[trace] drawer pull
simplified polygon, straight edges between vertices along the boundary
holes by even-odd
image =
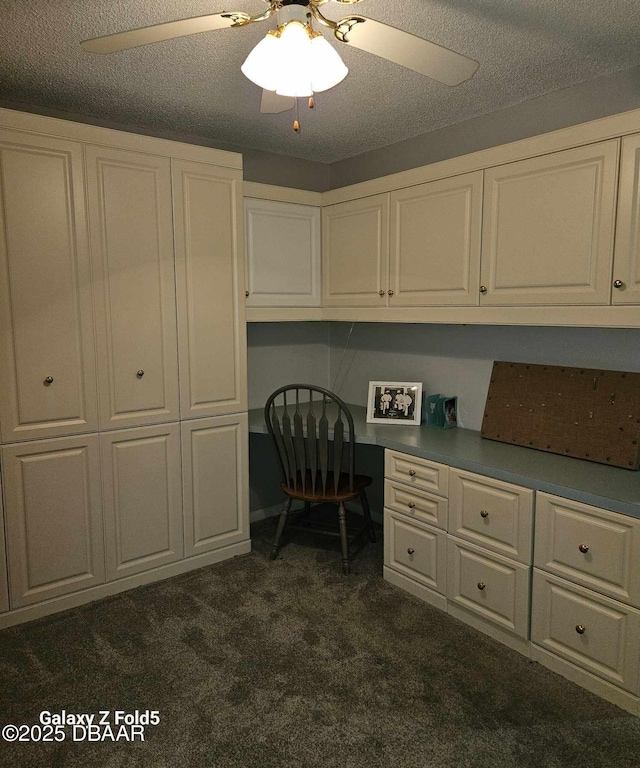
[[[407,552],[409,555],[413,555],[415,551],[413,547],[409,547],[407,550]]]
[[[44,385],[47,386],[53,383],[54,379],[52,376],[47,376],[44,380]]]
[[[416,474],[416,470],[412,469],[410,469],[408,473],[411,477],[415,476]]]
[[[408,507],[411,509],[414,509],[416,505],[415,506],[415,502],[412,501],[408,503]]]
[[[581,635],[585,633],[586,628],[584,625],[580,624],[577,624],[575,628],[577,633]]]
[[[481,510],[480,512],[480,516],[485,519],[489,516],[489,512],[486,510]]]
[[[589,545],[584,543],[579,545],[579,551],[584,554],[588,552],[589,550]]]
[[[141,379],[144,375],[144,370],[140,369],[136,372],[136,376]]]
[[[486,587],[486,586],[485,582],[478,582],[477,587],[480,591],[483,591]]]

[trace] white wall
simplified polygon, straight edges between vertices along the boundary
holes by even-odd
[[[476,430],[480,429],[493,360],[631,371],[640,371],[640,329],[549,328],[480,326],[465,326],[355,323],[347,351],[334,390],[348,403],[366,405],[368,382],[372,380],[423,381],[425,395],[439,393],[458,396],[458,416],[461,426]],[[330,323],[330,379],[333,386],[351,327],[351,323]]]

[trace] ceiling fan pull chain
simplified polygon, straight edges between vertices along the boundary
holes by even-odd
[[[315,101],[313,96],[309,97],[308,105],[310,109],[313,109],[315,106]]]
[[[293,124],[293,129],[296,133],[300,133],[299,112],[299,100],[297,97],[295,100],[296,117]]]

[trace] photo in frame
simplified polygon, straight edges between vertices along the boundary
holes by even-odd
[[[390,424],[419,425],[421,421],[422,405],[422,382],[401,382],[373,381],[369,383],[367,417],[367,423]]]

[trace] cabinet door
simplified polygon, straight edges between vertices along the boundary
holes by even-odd
[[[389,305],[477,305],[479,301],[479,287],[483,174],[479,171],[413,187],[391,193],[390,230],[390,287],[393,291]]]
[[[247,413],[182,423],[182,445],[185,533],[185,555],[191,556],[249,539],[248,482],[248,422]]]
[[[485,290],[480,303],[498,305],[609,304],[613,245],[618,149],[618,139],[499,166],[485,171],[481,281]]]
[[[103,535],[100,490],[100,463],[98,435],[84,436],[32,442],[3,447],[2,452],[6,503],[5,514],[11,608],[17,608],[93,586],[104,581]]]
[[[321,235],[320,226],[321,220],[319,207],[266,200],[244,198],[246,255],[247,259],[247,306],[319,306],[321,301],[321,284],[320,257]]]
[[[239,171],[201,164],[172,160],[175,229],[181,412],[182,418],[217,415],[247,409],[246,374],[246,330],[244,314],[244,261],[242,256],[241,175]]]
[[[0,387],[3,394],[0,400],[1,439],[6,442],[55,435],[85,432],[97,429],[97,402],[90,271],[85,211],[81,144],[3,130],[0,134]]]
[[[103,433],[101,439],[107,577],[109,581],[148,570],[181,559],[183,555],[183,542],[179,423]]]
[[[640,303],[640,134],[623,138],[622,147],[616,242],[614,261],[612,300],[612,304],[629,304]]]
[[[4,531],[5,529],[3,507],[2,501],[3,497],[2,491],[1,476],[0,477],[0,613],[4,612],[9,610],[8,584],[7,573],[7,568],[6,553]]]
[[[447,537],[445,532],[416,522],[407,520],[404,516],[385,509],[384,514],[384,564],[439,593],[445,594]]]
[[[170,165],[169,159],[131,152],[86,146],[89,211],[92,259],[96,284],[96,318],[99,366],[100,423],[102,429],[168,421],[179,418],[176,320]]]
[[[534,568],[533,579],[531,630],[532,642],[612,683],[636,694],[640,693],[640,612],[626,605],[542,572]]]
[[[322,210],[323,226],[322,240],[323,258],[323,303],[328,306],[386,306],[388,285],[388,255],[389,251],[388,230],[389,195],[385,194],[328,206]]]

